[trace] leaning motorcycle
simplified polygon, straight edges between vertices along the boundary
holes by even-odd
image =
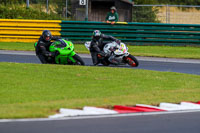
[[[53,63],[58,64],[62,64],[66,65],[64,64],[75,65],[85,65],[85,64],[81,57],[75,53],[74,48],[74,46],[72,42],[70,41],[68,41],[64,39],[59,39],[53,42],[52,43],[49,48],[50,53],[51,52],[55,52],[55,57]],[[36,48],[37,42],[33,45],[35,45]]]
[[[127,64],[131,66],[132,67],[137,67],[139,64],[138,60],[132,55],[128,52],[128,48],[125,44],[121,42],[120,45],[115,42],[112,42],[108,43],[104,46],[103,51],[107,56],[104,57],[101,53],[98,54],[98,58],[102,65],[107,66],[111,64],[116,65],[123,65]],[[86,42],[85,45],[85,46],[89,51],[91,43],[92,42]],[[115,61],[115,63],[112,62]]]

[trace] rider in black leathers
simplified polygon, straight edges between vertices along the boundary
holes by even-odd
[[[103,51],[103,47],[104,47],[106,43],[103,42],[104,39],[114,41],[118,43],[119,44],[120,44],[120,40],[117,39],[111,36],[106,35],[101,33],[99,30],[95,30],[93,33],[92,39],[90,47],[90,51],[92,58],[93,63],[94,65],[98,65],[100,62],[100,61],[97,56],[98,56],[99,53],[102,56],[106,56],[106,55]]]
[[[44,30],[38,41],[36,48],[36,54],[40,60],[41,62],[41,63],[45,64],[50,63],[54,63],[55,54],[54,52],[50,52],[49,49],[49,47],[51,44],[52,43],[51,40],[56,40],[61,38],[59,37],[53,37],[50,31],[48,30]]]

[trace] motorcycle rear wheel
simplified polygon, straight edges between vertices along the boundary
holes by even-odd
[[[109,66],[110,65],[109,61],[103,60],[102,59],[101,64],[103,64],[105,66]]]
[[[77,65],[85,65],[84,61],[82,59],[79,55],[76,54],[72,57],[75,59],[77,63]]]
[[[97,55],[98,59],[102,65],[107,66],[111,65],[110,64],[110,63],[106,57],[104,57],[106,56],[99,53]]]
[[[139,64],[138,60],[132,55],[130,53],[125,59],[129,65],[133,67],[137,67]]]

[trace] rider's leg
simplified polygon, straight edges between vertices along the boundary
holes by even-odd
[[[40,60],[42,64],[47,64],[48,63],[46,57],[44,55],[40,54],[37,55]]]
[[[98,56],[98,53],[96,52],[91,52],[92,62],[93,60],[93,65],[98,65],[100,63],[97,56]]]

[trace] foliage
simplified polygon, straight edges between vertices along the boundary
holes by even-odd
[[[6,5],[2,4],[1,6],[0,4],[0,18],[7,19],[42,19],[46,20],[50,19],[53,20],[57,19],[61,19],[61,17],[57,16],[57,14],[50,12],[52,13],[48,14],[42,11],[36,9],[30,8],[28,9],[24,6],[18,6],[15,4]]]
[[[64,17],[66,16],[66,0],[53,0],[55,1],[50,1],[50,5],[54,5],[55,11],[58,15],[59,14]],[[67,7],[68,13],[68,17],[72,14],[68,11],[71,11],[71,2],[72,1],[68,0]]]
[[[159,23],[159,19],[158,21],[156,15],[158,11],[158,9],[157,8],[149,7],[134,7],[133,5],[133,21],[136,22],[152,22]],[[138,0],[136,0],[134,1],[136,5],[149,4],[149,3],[154,4],[156,4],[156,1],[154,0],[142,0],[144,1]]]
[[[134,3],[138,5],[139,4],[151,4],[149,5],[153,4],[151,5],[156,4],[166,4],[173,5],[171,4],[180,5],[200,5],[200,0],[134,0]]]
[[[12,4],[21,4],[25,3],[26,0],[0,0],[0,3],[3,4],[7,5]]]
[[[185,5],[200,5],[200,0],[134,0],[134,3],[137,4],[170,4]],[[14,3],[18,3],[23,4],[21,3],[26,3],[26,0],[0,0],[0,3],[9,4]],[[45,1],[47,0],[30,0],[30,3],[34,3],[37,4]],[[58,2],[61,3],[65,3],[65,0],[49,0],[49,3],[52,3],[50,2],[54,3]],[[69,3],[72,0],[68,0]]]
[[[33,16],[40,16],[37,18],[30,18],[33,19],[64,19],[66,12],[66,0],[49,0],[48,3],[48,14],[50,15],[45,14],[46,10],[46,0],[30,0],[29,3],[30,3],[29,6],[30,10],[26,10],[23,8],[26,8],[26,0],[0,0],[1,5],[0,6],[4,8],[0,10],[2,10],[6,8],[6,7],[10,9],[11,10],[5,10],[5,12],[4,13],[0,15],[0,18],[16,18],[28,19]],[[71,2],[72,1],[68,0],[68,19],[70,19],[70,14],[69,10],[71,10]],[[17,16],[16,14],[19,10],[17,9],[20,9],[20,11]],[[29,17],[27,17],[27,16],[31,14],[33,14]],[[23,16],[25,13],[26,15],[26,17]],[[22,16],[20,13],[23,13]],[[22,8],[24,9],[21,9]],[[34,14],[35,13],[37,14]],[[9,14],[11,15],[8,15]]]
[[[156,17],[156,15],[158,11],[158,9],[154,7],[155,8],[151,7],[133,7],[133,21],[136,22],[159,22]],[[178,5],[200,5],[200,0],[141,0],[143,1],[139,0],[134,0],[135,5],[152,5],[161,4]],[[188,8],[181,8],[179,9],[185,10]],[[198,9],[199,11],[199,8],[195,8]]]
[[[200,5],[200,0],[155,0],[160,4],[170,4],[183,5]]]
[[[161,22],[157,19],[156,15],[158,11],[158,10],[157,8],[149,7],[133,7],[133,21],[136,22],[152,22],[157,23]]]

